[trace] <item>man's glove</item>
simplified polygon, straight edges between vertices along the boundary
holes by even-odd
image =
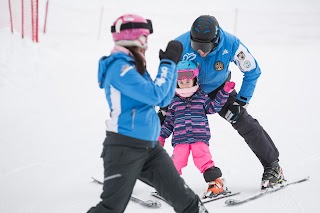
[[[248,103],[243,102],[239,100],[236,100],[229,108],[225,116],[225,119],[232,124],[235,124],[237,121],[239,117],[239,116],[248,105]]]
[[[166,51],[164,51],[160,49],[159,54],[159,56],[160,60],[164,59],[168,59],[173,61],[177,64],[179,61],[181,57],[183,48],[182,44],[179,41],[173,40],[169,42],[166,48]]]

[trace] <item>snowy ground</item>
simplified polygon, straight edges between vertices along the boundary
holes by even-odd
[[[108,109],[103,90],[98,89],[97,78],[97,62],[100,57],[109,53],[112,45],[109,29],[114,19],[126,12],[137,13],[153,20],[155,33],[149,37],[149,48],[147,55],[148,69],[154,75],[159,64],[158,55],[159,48],[165,48],[167,42],[189,29],[194,19],[203,14],[216,15],[222,27],[232,33],[236,33],[257,59],[263,72],[248,110],[265,128],[271,136],[279,149],[281,163],[287,179],[310,175],[311,180],[238,207],[226,207],[223,200],[205,204],[211,212],[226,212],[267,213],[274,212],[307,213],[318,212],[316,193],[320,188],[319,179],[320,151],[318,119],[320,119],[319,108],[318,80],[320,76],[318,61],[318,49],[320,49],[320,4],[317,0],[267,1],[257,3],[253,0],[235,1],[199,1],[199,5],[188,4],[184,1],[172,1],[166,0],[155,2],[145,0],[127,1],[109,1],[90,0],[66,1],[50,0],[50,5],[46,35],[40,35],[40,44],[34,44],[27,39],[21,40],[19,35],[11,35],[8,29],[0,29],[0,213],[74,213],[85,212],[92,206],[98,203],[102,187],[91,182],[91,176],[102,178],[103,173],[102,162],[99,157],[105,132],[104,122],[108,114]],[[217,165],[221,168],[231,190],[242,192],[242,197],[259,190],[260,181],[263,170],[257,159],[242,139],[227,122],[216,115],[210,115],[210,123],[212,130],[211,150]],[[183,170],[183,178],[200,196],[206,188],[206,184],[190,158],[190,165]],[[163,202],[160,209],[150,210],[130,202],[125,212],[173,212],[172,208]],[[152,189],[139,182],[134,189],[135,195],[148,199],[153,199],[147,195]],[[239,71],[232,66],[233,78],[239,88],[242,76]],[[170,154],[172,150],[169,142],[164,146]]]

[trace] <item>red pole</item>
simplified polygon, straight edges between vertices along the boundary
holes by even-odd
[[[34,33],[35,29],[34,28],[34,9],[33,0],[29,0],[31,1],[31,19],[32,27],[31,25],[32,31],[32,40],[33,42],[35,38]]]
[[[46,4],[46,8],[45,17],[44,26],[43,33],[46,33],[47,17],[48,15],[48,8],[49,0],[47,0]]]
[[[38,39],[38,0],[31,0],[32,12],[32,40],[36,42],[40,41]]]
[[[24,38],[24,0],[21,0],[22,10],[22,20],[20,21],[22,21],[21,25],[22,29],[21,30],[22,38]]]
[[[11,2],[12,1],[8,0],[9,9],[10,19],[10,24],[12,35],[13,33],[13,28],[12,13]]]
[[[35,19],[36,23],[36,36],[35,34],[36,38],[35,38],[37,43],[38,41],[39,43],[38,32],[39,32],[38,28],[39,24],[38,26],[39,22],[39,17],[38,19],[39,16],[38,15],[39,9],[38,11],[39,5],[39,0],[36,0],[36,21]]]

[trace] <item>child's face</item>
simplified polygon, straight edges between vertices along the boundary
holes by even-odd
[[[193,87],[194,81],[194,79],[185,79],[181,80],[178,80],[178,84],[179,88],[183,89],[184,88],[189,88]]]

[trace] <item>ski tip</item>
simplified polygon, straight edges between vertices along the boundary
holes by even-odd
[[[310,176],[308,176],[305,178],[305,182],[306,181],[310,180]]]
[[[234,199],[227,199],[225,202],[226,205],[231,205],[235,203],[237,201]]]
[[[308,176],[306,177],[301,179],[301,181],[306,181],[310,180],[310,176]]]
[[[92,182],[93,182],[100,184],[104,184],[102,182],[93,177],[90,178],[92,178]]]
[[[161,207],[161,203],[157,201],[156,201],[149,200],[145,202],[150,206],[148,207],[156,208],[160,208]]]

